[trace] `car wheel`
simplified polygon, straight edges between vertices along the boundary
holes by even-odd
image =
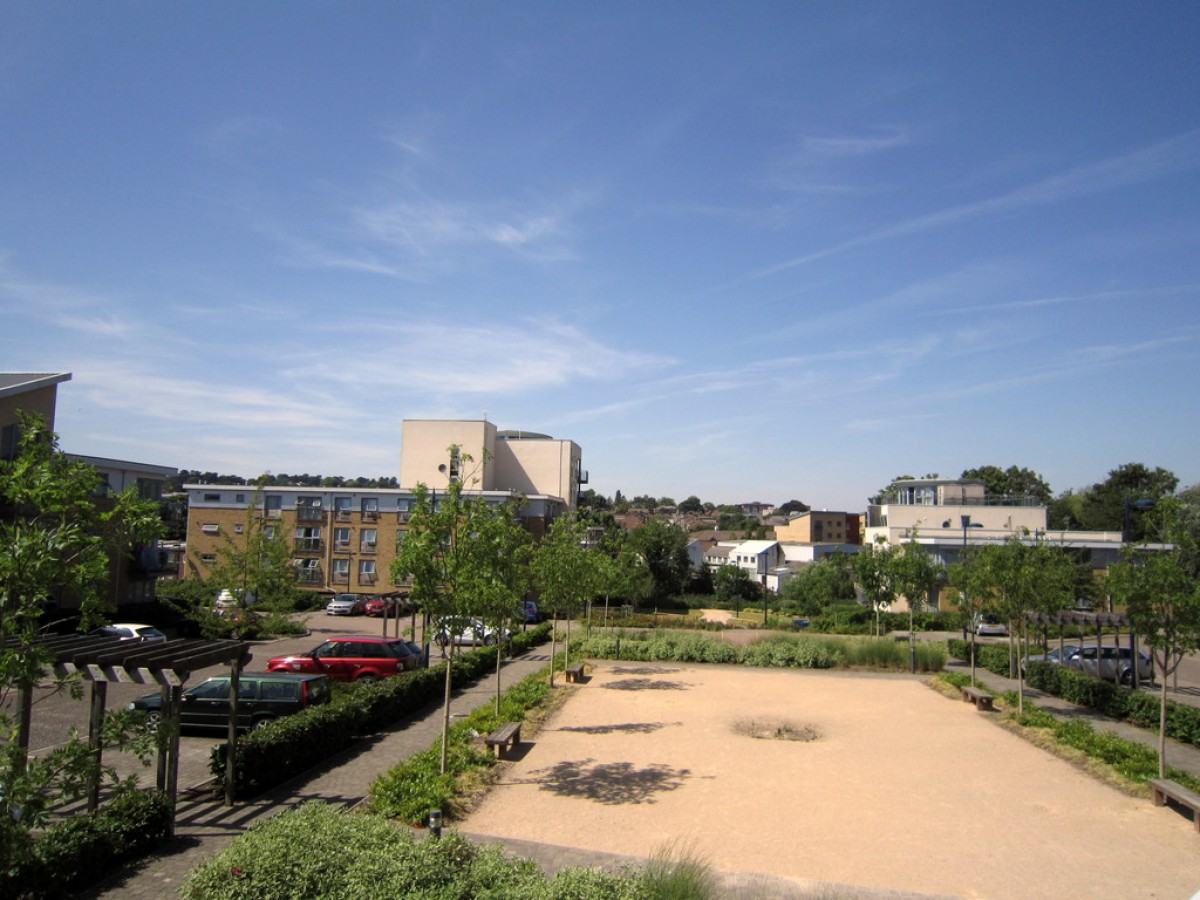
[[[150,710],[145,713],[145,727],[151,731],[156,731],[160,726],[162,722],[162,713],[158,710]]]
[[[254,720],[252,724],[252,730],[256,731],[264,727],[274,721],[274,717],[266,716],[268,717],[261,717]]]
[[[1132,685],[1133,679],[1132,674],[1132,670],[1127,670],[1122,673],[1120,679],[1121,684],[1128,686]]]
[[[374,673],[364,673],[357,678],[357,681],[361,683],[375,683],[379,681],[379,676]]]

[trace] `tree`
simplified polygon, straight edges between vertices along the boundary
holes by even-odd
[[[252,501],[247,507],[241,535],[237,539],[223,533],[223,546],[217,550],[218,561],[211,571],[210,580],[218,589],[228,590],[237,600],[240,608],[245,609],[249,603],[258,603],[267,608],[283,611],[293,609],[302,592],[297,583],[292,542],[278,528],[268,523],[259,512],[263,486],[261,478]]]
[[[445,664],[440,771],[446,772],[454,647],[469,625],[470,617],[490,608],[497,595],[512,590],[505,582],[506,572],[497,558],[497,542],[492,540],[496,517],[513,517],[510,508],[490,506],[482,495],[466,498],[462,480],[453,479],[444,491],[435,495],[425,484],[417,484],[407,532],[402,537],[390,569],[394,583],[409,582],[410,596],[428,616],[427,632],[442,650]],[[473,461],[468,454],[460,454],[463,465]],[[450,447],[451,455],[458,452],[458,447]]]
[[[560,616],[568,616],[568,626],[566,652],[569,658],[569,620],[583,605],[594,597],[601,585],[603,574],[599,551],[585,547],[583,526],[572,516],[563,516],[554,521],[545,537],[534,551],[531,566],[534,583],[539,592],[542,602],[551,612],[554,622],[552,634],[550,685],[554,683],[557,623]]]
[[[1004,470],[996,466],[988,465],[964,470],[961,477],[965,479],[975,479],[984,482],[986,496],[990,499],[1019,498],[1028,496],[1036,498],[1041,505],[1049,505],[1052,497],[1050,486],[1041,475],[1027,468],[1019,468],[1013,465]]]
[[[645,525],[632,532],[632,543],[643,559],[653,579],[652,600],[659,601],[680,594],[686,585],[690,567],[687,551],[688,536],[682,530],[660,518],[655,517],[650,519]]]
[[[99,477],[94,467],[68,459],[59,449],[57,438],[42,417],[21,414],[19,453],[12,461],[0,461],[0,796],[0,864],[7,868],[31,851],[31,832],[44,826],[54,804],[83,796],[88,787],[102,777],[118,783],[114,769],[100,766],[91,748],[74,734],[48,753],[28,758],[30,713],[35,685],[81,697],[79,677],[51,674],[52,657],[38,642],[43,611],[56,600],[78,600],[83,630],[101,622],[104,609],[103,587],[109,575],[108,549],[123,546],[130,535],[151,534],[158,504],[140,500],[130,491],[100,500],[95,496]],[[114,712],[104,722],[106,745],[148,751],[144,733],[139,742],[130,718]]]
[[[810,506],[796,499],[792,499],[776,508],[776,514],[786,516],[795,513],[803,513],[811,510]]]
[[[1080,526],[1087,530],[1108,531],[1122,531],[1128,541],[1139,542],[1147,538],[1145,512],[1159,501],[1173,494],[1178,484],[1178,478],[1171,472],[1160,467],[1152,469],[1141,463],[1129,463],[1110,471],[1105,481],[1094,485],[1083,494],[1079,508]]]
[[[1166,757],[1167,682],[1186,654],[1200,649],[1200,569],[1196,536],[1187,526],[1187,510],[1185,504],[1175,498],[1160,501],[1153,513],[1153,530],[1172,545],[1169,550],[1150,549],[1144,545],[1127,550],[1124,560],[1111,567],[1109,579],[1110,589],[1117,600],[1125,604],[1133,625],[1152,652],[1156,670],[1161,673],[1158,753],[1160,778],[1165,777]]]
[[[740,615],[741,605],[755,601],[760,595],[759,586],[752,580],[746,570],[733,564],[727,563],[719,567],[714,576],[715,589],[718,600],[732,605],[736,615]]]
[[[906,597],[909,610],[909,638],[912,667],[915,673],[915,612],[925,609],[929,595],[935,587],[941,573],[940,567],[935,564],[926,548],[918,542],[915,530],[910,539],[901,545],[897,553],[891,555],[888,561],[891,585],[897,595]]]
[[[796,574],[786,580],[780,592],[781,601],[787,605],[793,606],[806,616],[816,616],[824,607],[855,600],[854,585],[849,558],[839,553],[807,565]]]
[[[696,495],[691,495],[678,505],[678,510],[682,513],[697,514],[704,512],[704,506],[701,500]]]
[[[605,597],[605,623],[607,624],[610,598],[615,596],[636,605],[650,596],[653,589],[653,580],[644,559],[632,545],[630,533],[622,530],[605,536],[598,559],[599,581],[597,592]]]
[[[861,591],[863,599],[871,605],[875,618],[875,636],[882,635],[880,619],[881,612],[890,607],[896,597],[896,590],[892,580],[893,576],[891,561],[898,548],[889,546],[884,538],[878,537],[874,545],[864,545],[858,554],[854,556],[852,565],[856,588],[856,594]]]
[[[1018,707],[1023,713],[1023,696],[1024,678],[1016,661],[1016,645],[1027,633],[1026,612],[1052,613],[1072,605],[1075,568],[1074,560],[1059,548],[1039,540],[1031,542],[1015,535],[998,544],[979,547],[968,556],[967,562],[970,567],[969,582],[974,592],[985,598],[985,602],[1006,622],[1009,632],[1010,677],[1018,679]]]

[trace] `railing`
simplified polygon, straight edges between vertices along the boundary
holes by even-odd
[[[359,583],[365,585],[374,585],[377,581],[378,577],[376,573],[359,573]]]
[[[377,509],[373,510],[362,510],[362,521],[377,521],[379,517],[379,513]]]
[[[350,552],[350,540],[335,540],[334,543],[333,548],[335,552]]]
[[[320,583],[323,579],[321,568],[314,568],[304,567],[297,569],[297,582],[303,584],[307,584]]]
[[[360,546],[360,553],[370,553],[372,554],[376,552],[376,542],[363,542]]]
[[[320,552],[323,548],[324,543],[322,538],[316,537],[295,538],[295,547],[296,551],[309,553],[314,552]]]
[[[349,572],[334,572],[331,576],[331,582],[335,584],[349,584]]]
[[[397,521],[401,524],[406,524],[410,521],[411,515],[411,511],[399,511],[397,514]]]
[[[324,517],[324,512],[322,508],[298,507],[296,511],[297,520],[302,522],[309,521],[323,521]]]

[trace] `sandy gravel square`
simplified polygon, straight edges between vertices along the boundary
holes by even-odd
[[[1185,817],[1114,789],[1003,729],[969,704],[950,699],[908,676],[637,663],[601,662],[540,734],[527,743],[481,806],[460,825],[467,832],[640,856],[674,840],[689,843],[720,870],[765,873],[799,879],[964,897],[1189,898],[1200,889],[1200,836]]]

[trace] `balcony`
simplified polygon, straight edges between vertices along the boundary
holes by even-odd
[[[297,582],[300,584],[320,584],[323,580],[323,574],[320,567],[297,567]]]
[[[349,585],[349,572],[344,572],[334,571],[331,576],[331,584]]]
[[[318,507],[298,507],[296,511],[297,521],[304,522],[319,522],[324,520],[324,510]]]
[[[376,542],[364,542],[360,544],[360,553],[368,554],[372,554],[376,553]]]
[[[322,538],[318,537],[303,537],[295,539],[295,551],[303,553],[314,553],[323,551],[324,542]]]
[[[411,516],[411,512],[406,510],[397,512],[397,519],[398,523],[403,524],[409,523]]]
[[[361,515],[363,521],[377,521],[379,518],[379,513],[378,509],[363,509]]]
[[[365,573],[359,572],[359,583],[363,585],[374,585],[377,581],[377,574],[373,572],[369,573]]]
[[[343,553],[349,553],[351,548],[350,540],[335,540],[333,544],[334,552]]]

